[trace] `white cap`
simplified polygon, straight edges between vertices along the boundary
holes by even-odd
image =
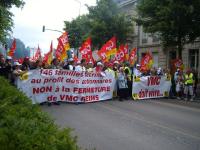
[[[119,64],[119,62],[118,61],[114,61],[114,64]]]
[[[14,66],[19,66],[22,65],[18,62],[14,62]]]
[[[81,64],[81,61],[79,60],[78,59],[77,64]]]
[[[140,65],[138,64],[136,64],[136,67],[140,67]]]
[[[8,56],[5,58],[8,60],[12,60],[12,57]]]
[[[69,58],[68,61],[71,62],[75,60],[73,58]]]
[[[99,63],[98,61],[97,66],[103,66],[103,65],[100,61]]]
[[[93,62],[91,61],[89,61],[88,64],[93,64]]]

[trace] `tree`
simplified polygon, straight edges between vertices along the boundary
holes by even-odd
[[[66,22],[65,20],[65,30],[69,32],[69,35],[73,35],[70,37],[70,41],[72,41],[71,45],[77,45],[72,43],[76,40],[78,41],[80,47],[80,43],[89,36],[91,36],[92,40],[93,46],[95,49],[99,49],[103,44],[113,36],[115,35],[116,36],[119,43],[125,43],[126,40],[130,32],[132,32],[133,28],[132,22],[123,14],[119,12],[119,10],[116,4],[111,0],[98,0],[96,6],[90,6],[92,7],[87,6],[89,13],[88,15],[82,16],[77,18],[71,22]],[[74,37],[76,36],[77,38]]]
[[[194,42],[195,39],[200,36],[200,1],[198,0],[144,0],[140,0],[138,4],[138,13],[139,17],[136,19],[138,23],[144,27],[145,32],[152,33],[159,33],[161,39],[164,46],[165,47],[167,47],[172,46],[177,48],[178,49],[178,53],[180,58],[182,57],[182,51],[184,44],[192,42]]]
[[[18,7],[19,8],[24,6],[24,4],[25,4],[23,0],[1,0],[0,3],[0,41],[4,43],[6,42],[6,36],[10,34],[8,33],[12,31],[13,23],[13,19],[12,21],[13,14],[10,10],[11,7],[14,6]]]
[[[71,22],[67,21],[64,21],[65,26],[64,29],[64,30],[68,32],[69,36],[69,38],[70,46],[74,48],[78,48],[80,46],[81,42],[87,38],[87,36],[89,36],[90,29],[90,25],[88,15],[84,15],[77,17],[78,18],[72,20]]]

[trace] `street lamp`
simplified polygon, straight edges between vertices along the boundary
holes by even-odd
[[[42,30],[42,32],[45,32],[45,30],[53,31],[63,33],[63,32],[58,30],[52,29],[47,29],[46,30],[45,25],[43,25]]]
[[[81,1],[77,0],[74,0],[79,3],[80,7],[79,5],[79,17],[80,15],[81,5]]]

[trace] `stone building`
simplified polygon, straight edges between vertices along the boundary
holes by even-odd
[[[154,61],[154,67],[170,68],[170,64],[171,60],[176,58],[178,57],[178,53],[177,51],[172,49],[164,50],[159,39],[156,35],[151,35],[147,33],[144,33],[141,26],[137,26],[135,23],[133,27],[134,29],[134,33],[130,33],[128,40],[130,47],[136,47],[138,48],[139,60],[141,60],[142,56],[148,51],[152,52],[153,57]],[[200,74],[200,38],[193,43],[185,45],[182,53],[182,57],[185,68],[192,68],[196,69]],[[121,11],[125,13],[128,17],[137,16],[136,8],[137,2],[137,0],[114,0],[118,5]]]

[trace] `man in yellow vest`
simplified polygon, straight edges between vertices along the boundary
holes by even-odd
[[[127,61],[125,64],[124,71],[126,76],[128,87],[128,98],[132,97],[132,73],[130,67],[130,65]]]
[[[193,87],[194,83],[193,74],[190,69],[188,69],[184,76],[184,88],[185,100],[187,100],[190,96],[190,101],[193,101]]]

